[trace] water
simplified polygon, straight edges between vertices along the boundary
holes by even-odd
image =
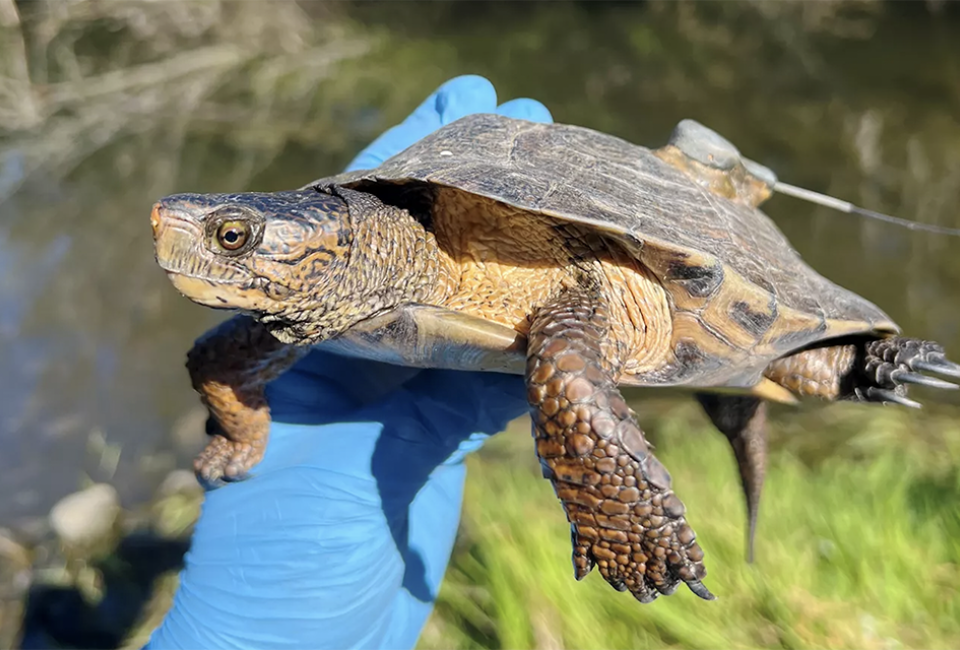
[[[193,339],[222,316],[181,299],[154,263],[148,218],[151,203],[162,195],[182,191],[286,190],[339,169],[362,144],[402,117],[444,79],[471,71],[491,78],[504,100],[523,95],[544,100],[557,120],[589,126],[652,146],[662,145],[676,121],[689,116],[711,126],[736,143],[744,154],[773,168],[783,180],[906,218],[960,227],[960,12],[948,4],[935,14],[921,3],[854,3],[834,16],[818,3],[753,5],[728,3],[600,5],[596,3],[361,4],[318,19],[348,21],[352,35],[378,35],[367,55],[335,66],[326,79],[312,84],[312,60],[284,59],[289,79],[301,78],[300,100],[271,107],[269,97],[230,98],[237,110],[161,111],[114,137],[67,175],[32,175],[0,209],[0,492],[0,525],[24,523],[88,480],[108,480],[119,486],[128,504],[137,503],[173,467],[185,467],[202,439],[196,400],[181,362]],[[960,240],[867,222],[781,197],[766,208],[816,270],[878,303],[910,334],[940,340],[960,358]],[[4,142],[0,189],[16,184],[25,172],[22,138]],[[925,394],[926,401],[960,404],[954,396]]]

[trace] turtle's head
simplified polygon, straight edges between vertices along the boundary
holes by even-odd
[[[180,292],[195,302],[214,308],[242,310],[260,316],[265,321],[302,321],[312,318],[317,310],[316,297],[335,293],[348,262],[353,235],[346,202],[336,196],[311,190],[273,193],[214,194],[180,194],[166,197],[154,205],[151,216],[157,261]]]

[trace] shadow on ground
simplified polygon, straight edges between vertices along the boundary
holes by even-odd
[[[90,565],[102,579],[100,590],[103,595],[97,604],[91,604],[78,587],[53,585],[34,585],[27,595],[23,625],[19,636],[21,649],[72,648],[118,648],[141,621],[154,591],[155,581],[163,574],[181,569],[190,539],[165,539],[149,533],[136,533],[123,539],[112,554]]]

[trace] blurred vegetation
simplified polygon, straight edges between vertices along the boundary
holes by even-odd
[[[3,0],[5,21],[0,58],[0,134],[9,150],[21,154],[24,180],[35,172],[58,179],[64,177],[99,150],[122,139],[163,126],[163,145],[172,152],[182,149],[186,136],[206,131],[224,132],[224,124],[245,125],[231,134],[236,148],[249,150],[250,163],[262,167],[290,135],[283,128],[300,124],[316,112],[317,87],[344,60],[367,52],[369,40],[353,37],[340,21],[327,21],[328,5],[323,3],[197,1],[171,2],[68,0],[30,0],[14,5],[12,0]],[[325,133],[337,133],[328,123],[320,126]],[[5,187],[4,199],[16,186]]]
[[[916,220],[960,226],[960,3],[863,0],[599,3],[375,2],[278,2],[106,0],[0,0],[0,305],[0,373],[17,402],[0,417],[0,486],[8,493],[81,477],[124,485],[131,493],[186,462],[201,438],[173,433],[196,405],[178,360],[193,337],[217,317],[178,298],[154,268],[146,217],[151,200],[173,191],[285,190],[338,170],[361,146],[403,117],[440,83],[457,74],[481,73],[493,81],[503,100],[526,95],[542,100],[559,120],[598,128],[640,143],[659,145],[681,117],[699,118],[791,182]],[[735,647],[960,648],[960,462],[957,399],[945,396],[921,413],[840,404],[825,410],[776,408],[772,434],[773,457],[761,517],[756,565],[744,564],[743,508],[730,451],[686,398],[629,393],[673,476],[707,555],[709,585],[721,600],[704,604],[686,592],[644,608],[592,575],[578,585],[571,575],[568,527],[548,483],[540,478],[524,419],[472,458],[461,532],[438,606],[419,644],[425,648]],[[769,211],[818,270],[883,305],[906,328],[960,351],[960,264],[954,239],[916,235],[774,198]],[[135,544],[95,563],[82,579],[59,573],[57,581],[87,585],[83,614],[122,611],[127,629],[96,637],[138,648],[165,611],[177,579],[139,566],[154,555]],[[163,540],[185,541],[197,498],[180,493],[158,499],[131,520]],[[47,567],[54,552],[31,555],[0,537],[0,557]],[[49,610],[31,601],[27,619],[49,623],[50,612],[78,611],[59,591]],[[13,440],[56,441],[55,449],[2,457]],[[82,646],[83,635],[65,625],[42,628],[53,643]],[[120,457],[81,465],[93,436]],[[23,368],[37,368],[39,395],[18,396]],[[11,610],[0,603],[0,646],[13,637]],[[19,355],[40,334],[50,357]],[[21,572],[0,590],[0,601],[21,592]],[[170,437],[181,461],[167,451]]]

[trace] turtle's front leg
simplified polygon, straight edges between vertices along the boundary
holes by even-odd
[[[216,327],[198,340],[188,354],[187,366],[193,386],[210,412],[212,423],[209,427],[212,438],[195,460],[194,468],[201,481],[213,485],[241,479],[246,472],[262,458],[268,439],[271,415],[264,394],[265,385],[280,375],[305,354],[306,348],[283,344],[270,334],[262,324],[249,316],[237,316]]]
[[[640,602],[650,602],[660,594],[672,594],[682,580],[702,599],[715,598],[700,581],[706,574],[702,551],[684,517],[685,507],[671,489],[671,477],[662,464],[653,456],[633,413],[622,398],[614,379],[619,364],[608,349],[610,332],[605,306],[591,290],[570,289],[535,315],[529,335],[526,376],[537,450],[545,476],[551,480],[571,522],[575,576],[579,581],[597,564],[603,577],[618,590],[630,590]]]

